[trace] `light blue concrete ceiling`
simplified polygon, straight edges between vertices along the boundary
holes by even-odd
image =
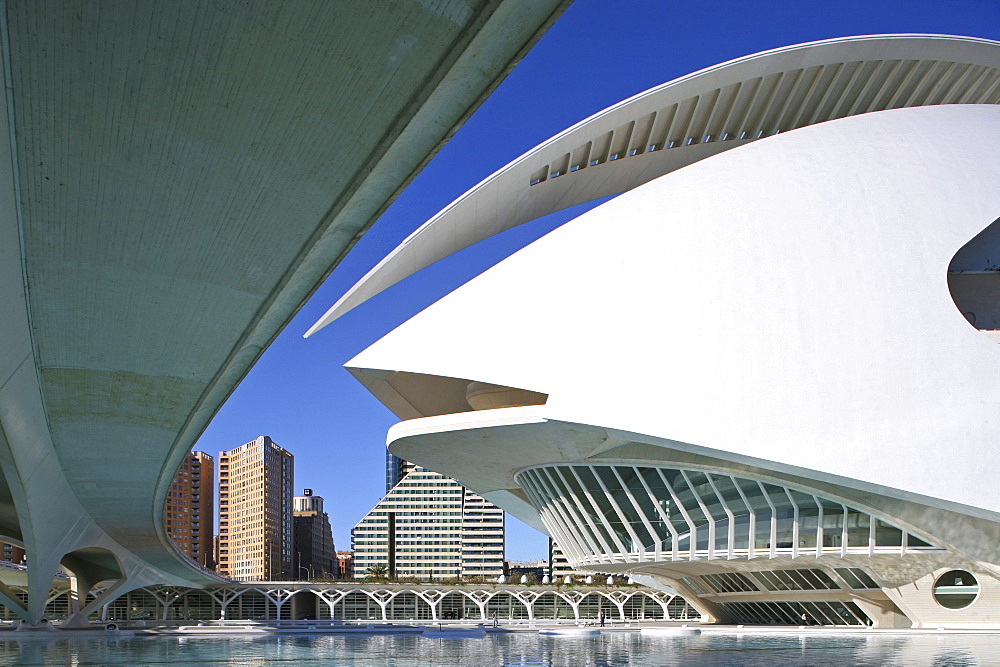
[[[31,542],[24,528],[35,466],[63,476],[71,502],[52,497],[51,512],[77,512],[112,540],[161,571],[191,575],[167,543],[161,527],[163,498],[177,465],[219,406],[290,317],[390,201],[564,8],[567,0],[409,0],[370,2],[81,2],[17,0],[0,5],[7,86],[6,113],[10,133],[0,194],[1,258],[0,339],[0,439],[5,488],[0,488],[0,537]],[[54,550],[80,548],[67,542]]]

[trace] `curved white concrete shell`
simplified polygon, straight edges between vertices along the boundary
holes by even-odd
[[[348,366],[385,403],[410,420],[394,427],[389,436],[392,452],[453,477],[558,538],[572,562],[617,571],[644,572],[666,579],[711,618],[743,622],[801,613],[820,623],[809,603],[855,600],[872,624],[995,626],[1000,624],[1000,486],[995,463],[1000,347],[969,323],[995,320],[997,272],[987,259],[1000,254],[991,225],[1000,215],[996,153],[1000,146],[1000,107],[994,104],[951,104],[879,111],[805,127],[705,159],[637,187],[552,232],[441,300],[360,354]],[[531,391],[538,398],[484,411],[421,412],[426,390],[437,391],[436,406],[459,404],[458,392],[472,381]],[[997,63],[1000,44],[977,43],[989,52]]]
[[[0,37],[5,95],[0,110],[0,378],[0,540],[24,546],[30,564],[28,605],[1,584],[0,600],[34,623],[40,620],[51,580],[60,564],[75,573],[80,602],[99,579],[119,582],[79,610],[84,619],[91,608],[130,588],[156,583],[216,583],[217,577],[197,570],[174,550],[162,526],[163,503],[177,467],[219,406],[300,305],[397,193],[567,4],[563,1],[477,0],[469,2],[285,3],[9,1],[0,4]]]
[[[623,192],[702,159],[761,138],[824,121],[878,110],[940,104],[1000,102],[1000,73],[993,41],[969,38],[927,35],[886,35],[835,39],[776,49],[727,62],[658,86],[595,114],[545,142],[494,173],[420,227],[361,279],[306,333],[307,337],[350,309],[424,267],[477,242],[535,218],[588,201]]]

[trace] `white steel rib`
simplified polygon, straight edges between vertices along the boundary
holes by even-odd
[[[768,136],[829,120],[886,109],[949,104],[1000,104],[1000,65],[996,57],[997,42],[974,38],[931,35],[878,35],[827,40],[772,50],[727,62],[663,84],[603,110],[546,141],[486,178],[417,229],[342,296],[306,334],[306,338],[359,304],[431,264],[487,238],[544,215],[588,201],[624,192],[702,159]]]

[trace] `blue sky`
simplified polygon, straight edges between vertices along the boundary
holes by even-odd
[[[591,114],[639,92],[707,66],[764,50],[819,39],[865,34],[912,32],[965,35],[1000,40],[1000,0],[735,2],[644,0],[576,0],[492,95],[377,222],[280,335],[226,403],[195,446],[213,455],[267,434],[296,456],[296,489],[311,488],[325,499],[338,549],[350,549],[350,529],[381,497],[384,490],[385,433],[398,420],[342,368],[344,363],[393,328],[482,271],[586,209],[582,207],[527,224],[442,261],[352,311],[306,341],[301,335],[359,278],[416,227],[489,174],[542,141]],[[514,560],[545,558],[546,537],[512,519],[508,524],[507,557]]]

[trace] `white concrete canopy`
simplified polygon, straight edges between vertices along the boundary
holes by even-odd
[[[388,432],[391,453],[452,476],[555,538],[573,566],[651,575],[674,587],[708,618],[730,623],[859,623],[887,627],[1000,627],[1000,483],[996,452],[1000,434],[1000,335],[1000,162],[1000,43],[928,36],[843,39],[786,49],[728,64],[766,66],[797,53],[792,70],[758,76],[755,91],[776,78],[757,111],[735,113],[746,81],[739,78],[694,98],[677,134],[654,135],[662,114],[671,128],[685,102],[647,112],[604,134],[574,127],[472,190],[412,236],[336,306],[328,318],[406,274],[408,264],[448,253],[514,219],[584,200],[613,181],[626,192],[549,233],[410,319],[347,364],[361,382],[404,420]],[[920,60],[969,46],[973,65]],[[845,60],[819,66],[809,55],[843,47]],[[492,386],[500,401],[482,405],[470,399],[478,386]],[[692,85],[728,68],[722,65],[678,82]],[[574,132],[581,134],[549,154],[546,148]],[[671,172],[655,152],[678,155]],[[886,48],[869,62],[847,58]],[[735,148],[707,156],[713,142]]]
[[[179,557],[162,528],[163,502],[177,466],[220,405],[304,300],[401,189],[568,3],[520,0],[246,3],[9,1],[0,6],[4,90],[0,177],[0,540],[25,545],[32,593],[22,615],[37,623],[48,586],[60,562],[73,569],[84,593],[99,577],[120,579],[101,601],[130,587],[154,583],[204,583],[214,580]]]
[[[558,210],[625,191],[710,156],[782,132],[838,118],[891,108],[960,103],[1000,103],[1000,70],[996,56],[996,42],[974,38],[930,35],[878,35],[832,39],[771,50],[723,63],[658,86],[612,106],[559,133],[492,174],[418,228],[343,295],[307,333],[307,337],[366,300],[434,262],[510,228]]]
[[[423,311],[350,361],[351,368],[462,378],[546,393],[547,404],[528,408],[535,419],[600,426],[711,449],[721,456],[769,461],[775,469],[811,470],[817,479],[846,479],[899,500],[921,495],[924,503],[1000,521],[1000,481],[994,461],[1000,425],[994,417],[999,401],[1000,348],[968,323],[953,301],[946,279],[951,257],[1000,213],[997,190],[1000,106],[952,105],[871,113],[798,130],[705,160],[642,186],[567,223]],[[480,454],[452,450],[426,433],[504,425],[500,410],[406,422],[390,434],[395,453],[449,474],[516,512],[493,492],[512,488],[512,475],[520,467],[542,463],[538,443],[530,437],[510,443],[499,466],[484,465]],[[412,429],[423,429],[424,454],[403,444]],[[555,449],[552,459],[574,460],[579,454]]]

